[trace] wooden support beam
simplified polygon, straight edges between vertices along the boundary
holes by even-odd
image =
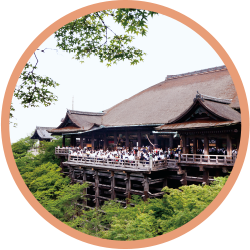
[[[83,206],[87,206],[87,198],[86,197],[87,193],[87,189],[86,187],[83,191],[84,198],[83,205]],[[87,175],[85,171],[85,169],[82,170],[83,178],[83,183],[86,183],[87,181]]]
[[[126,194],[125,192],[126,196],[126,204],[129,204],[129,200],[131,199],[131,186],[130,173],[126,173],[125,184],[126,182]]]
[[[197,152],[197,138],[194,137],[193,140],[193,154],[196,154]]]
[[[186,137],[186,153],[189,154],[190,154],[190,138],[188,137]]]
[[[208,186],[209,182],[209,170],[204,168],[203,175],[203,184],[207,184]]]
[[[232,155],[232,142],[231,138],[229,134],[227,134],[227,155]]]
[[[137,133],[138,149],[139,151],[141,147],[141,133],[139,130]]]
[[[126,140],[126,144],[125,145],[127,150],[129,146],[129,136],[128,131],[125,132]]]
[[[94,186],[95,190],[95,202],[96,208],[99,208],[99,177],[98,172],[99,171],[95,170],[95,175],[94,173],[95,181],[95,188]]]
[[[81,136],[80,139],[80,148],[83,149],[83,136]]]
[[[146,201],[147,201],[147,200],[149,196],[149,182],[148,177],[145,173],[144,175],[144,178],[143,183],[144,189],[143,200]]]
[[[117,147],[117,133],[118,132],[114,131],[114,142],[115,150]]]
[[[154,144],[155,148],[158,148],[158,138],[157,134],[154,134]]]
[[[187,185],[187,174],[185,170],[181,170],[183,171],[182,175],[182,179],[180,181],[182,185]]]
[[[207,136],[205,136],[204,139],[204,155],[209,155],[209,140]]]
[[[62,147],[65,147],[65,135],[63,135],[62,138]]]
[[[181,135],[181,140],[182,144],[181,142],[182,146],[181,144],[182,148],[182,153],[185,154],[186,154],[186,136],[185,135]]]
[[[103,134],[103,139],[104,143],[103,146],[103,150],[106,151],[107,149],[108,144],[107,146],[107,140],[106,133]]]
[[[74,139],[72,135],[71,134],[70,141],[70,146],[73,147],[74,147]]]
[[[116,197],[115,186],[115,180],[114,171],[111,171],[111,177],[110,175],[111,185],[111,191],[110,189],[111,193],[111,198],[113,201]]]
[[[91,138],[91,147],[93,151],[94,149],[94,133],[92,133]]]
[[[173,146],[173,135],[170,135],[169,140],[169,146],[172,150]]]
[[[164,187],[168,186],[168,182],[166,176],[163,181],[163,187]]]
[[[155,179],[151,180],[150,178],[149,182],[149,186],[150,185],[163,182],[165,181],[165,178],[158,178],[160,179]]]

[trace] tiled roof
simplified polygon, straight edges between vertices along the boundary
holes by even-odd
[[[219,127],[223,127],[231,125],[237,124],[240,122],[230,121],[216,121],[208,120],[205,120],[201,121],[194,121],[178,123],[169,124],[163,125],[155,129],[159,130],[174,131],[188,129],[197,129],[201,128],[202,129],[206,128]]]
[[[67,110],[66,116],[65,117],[60,125],[56,128],[50,130],[49,132],[53,133],[54,134],[59,133],[74,132],[72,131],[77,132],[89,130],[93,128],[95,126],[100,126],[102,122],[102,117],[105,113],[97,112],[86,112],[71,110]],[[69,118],[73,123],[74,124],[67,125],[67,121]]]
[[[30,138],[33,139],[38,139],[34,137],[36,137],[36,136],[40,137],[41,140],[46,139],[51,139],[55,138],[50,135],[52,134],[47,131],[55,128],[53,127],[42,127],[36,126],[35,132],[34,133],[32,137]]]
[[[59,131],[65,130],[70,131],[69,126],[73,126],[71,131],[86,131],[90,130],[94,127],[105,126],[105,127],[146,125],[161,124],[165,124],[183,113],[186,109],[192,105],[194,97],[197,91],[203,94],[204,104],[210,109],[222,115],[236,116],[234,120],[239,120],[240,114],[235,114],[231,108],[239,108],[239,103],[236,90],[230,74],[225,66],[221,66],[208,69],[191,72],[184,74],[167,76],[166,80],[146,89],[131,97],[102,112],[88,112],[68,110],[63,122],[55,129],[49,132]],[[68,117],[72,122],[66,126]]]
[[[107,110],[102,120],[102,124],[106,126],[143,124],[166,124],[170,120],[174,118],[186,110],[192,103],[197,90],[207,96],[223,99],[231,99],[235,108],[239,106],[236,89],[229,73],[225,66],[217,67],[210,70],[190,72],[188,76],[177,75],[166,80],[142,91],[139,93]]]

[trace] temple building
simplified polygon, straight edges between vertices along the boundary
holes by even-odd
[[[177,148],[180,144],[180,138],[177,129],[155,129],[160,126],[163,126],[185,112],[187,108],[193,105],[193,100],[198,90],[204,96],[211,96],[210,100],[205,101],[211,105],[211,97],[216,100],[210,113],[215,111],[224,112],[223,106],[219,99],[226,101],[227,111],[238,115],[237,121],[240,119],[240,108],[238,99],[234,84],[225,66],[222,66],[183,74],[167,76],[165,80],[133,96],[102,112],[86,112],[71,110],[67,110],[65,117],[60,125],[56,128],[48,130],[53,135],[62,135],[71,138],[71,146],[79,145],[81,147],[101,148],[105,149],[125,146],[126,148],[140,147],[153,144],[158,147],[164,150],[168,148]],[[204,123],[204,120],[199,120],[196,124]],[[218,116],[225,122],[225,117]]]
[[[165,80],[153,86],[148,88],[108,109],[101,112],[90,112],[67,110],[64,119],[56,128],[48,129],[49,134],[63,136],[62,148],[56,149],[55,154],[62,159],[61,163],[62,171],[71,177],[72,183],[89,181],[90,185],[85,194],[90,198],[87,205],[99,207],[105,200],[117,198],[126,204],[126,198],[130,198],[132,193],[140,195],[145,199],[162,196],[161,190],[164,186],[175,187],[197,183],[209,184],[217,176],[223,176],[232,170],[235,160],[240,141],[241,127],[241,118],[239,101],[233,81],[226,67],[222,66],[176,75],[167,76]],[[144,146],[148,146],[166,151],[170,149],[179,148],[178,158],[172,159],[167,159],[157,162],[144,163],[138,160],[132,162],[118,161],[91,160],[70,156],[65,148],[65,138],[70,138],[71,147],[111,150],[119,148],[139,149]]]
[[[36,126],[36,128],[33,135],[32,134],[31,139],[36,139],[40,141],[50,141],[55,138],[51,136],[51,135],[52,134],[47,131],[55,128],[53,127],[44,127]]]

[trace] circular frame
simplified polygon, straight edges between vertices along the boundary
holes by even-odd
[[[23,54],[15,67],[11,76],[5,93],[2,110],[1,128],[3,146],[7,162],[13,178],[22,194],[33,208],[48,222],[58,229],[72,237],[87,243],[103,247],[123,249],[129,249],[153,246],[159,244],[172,240],[186,233],[196,227],[211,215],[220,205],[229,193],[236,181],[241,170],[245,157],[248,143],[249,133],[249,113],[247,100],[243,85],[237,70],[229,56],[223,48],[213,36],[193,20],[176,11],[166,7],[152,3],[121,0],[115,1],[105,2],[91,5],[77,10],[68,14],[52,24],[41,33],[30,45]],[[233,169],[225,185],[219,194],[205,210],[192,220],[178,229],[160,236],[148,239],[124,242],[118,241],[100,239],[80,232],[68,226],[57,219],[51,214],[39,203],[28,189],[21,176],[15,163],[11,147],[9,131],[9,119],[10,107],[15,87],[19,77],[25,65],[36,49],[50,36],[61,27],[71,21],[84,15],[106,9],[111,9],[114,8],[134,8],[154,11],[172,18],[182,23],[190,28],[202,37],[216,52],[220,57],[226,66],[233,80],[240,102],[242,123],[241,126],[241,136],[239,152]]]

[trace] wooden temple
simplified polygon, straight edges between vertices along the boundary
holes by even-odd
[[[36,126],[36,128],[33,135],[32,134],[31,139],[36,139],[40,141],[50,141],[54,139],[55,138],[50,135],[52,134],[48,132],[48,130],[55,129],[54,127],[44,127]]]
[[[71,110],[67,110],[65,117],[58,127],[47,131],[53,135],[63,135],[62,148],[55,148],[55,154],[61,158],[62,171],[70,177],[73,183],[80,183],[87,182],[91,185],[84,192],[89,199],[85,205],[99,207],[105,200],[116,199],[126,205],[132,194],[140,195],[145,199],[163,196],[162,189],[165,185],[176,189],[182,185],[186,185],[198,183],[208,184],[217,176],[223,176],[232,170],[240,143],[241,121],[240,108],[236,90],[230,74],[225,66],[222,66],[183,74],[167,76],[165,80],[102,112],[86,112]],[[139,149],[144,146],[153,146],[165,150],[181,147],[177,159],[168,159],[145,162],[139,160],[131,161],[121,161],[113,159],[104,160],[76,157],[69,155],[69,149],[65,147],[65,138],[70,138],[71,146],[86,147],[94,149],[114,149],[122,147]]]

